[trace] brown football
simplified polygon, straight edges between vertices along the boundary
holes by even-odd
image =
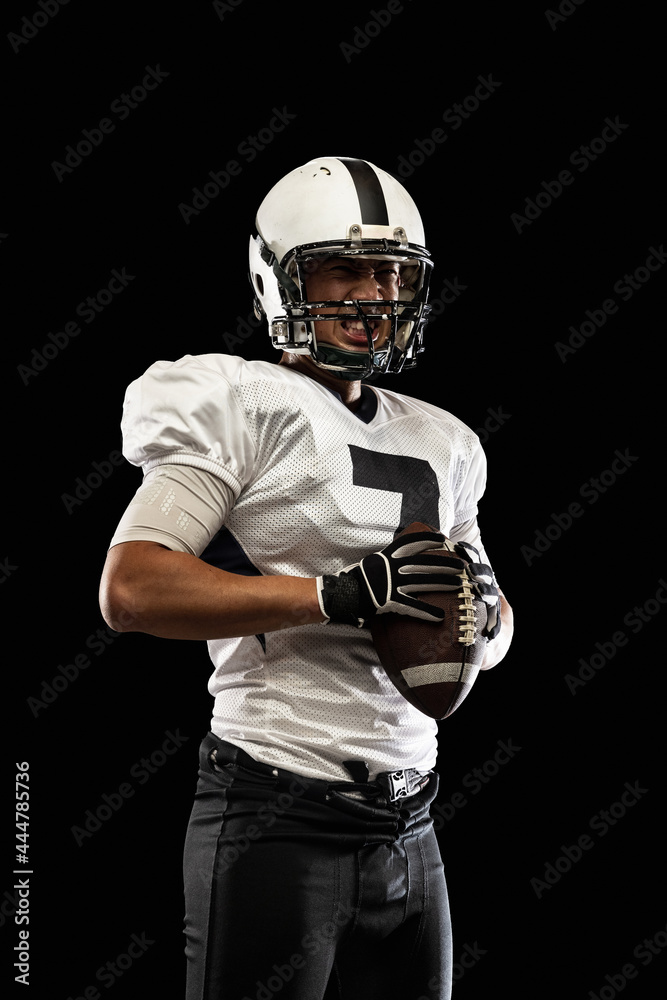
[[[462,559],[461,588],[456,590],[420,592],[413,596],[444,610],[445,615],[443,623],[430,622],[407,615],[389,613],[375,616],[371,623],[370,630],[381,663],[396,688],[418,710],[434,719],[445,719],[457,709],[470,691],[479,671],[487,641],[481,634],[487,619],[486,605],[470,587],[466,561]],[[434,531],[429,525],[414,521],[401,534],[419,531]],[[429,554],[454,555],[453,546],[446,538],[443,543],[452,549],[429,550]]]

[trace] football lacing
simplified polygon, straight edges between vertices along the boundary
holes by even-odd
[[[470,587],[470,581],[465,568],[461,573],[462,589],[458,596],[463,599],[463,604],[459,604],[459,632],[462,633],[458,638],[459,642],[466,645],[473,645],[476,639],[477,625],[477,620],[472,591]]]

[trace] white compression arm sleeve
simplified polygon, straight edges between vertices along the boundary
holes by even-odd
[[[149,472],[122,517],[110,543],[110,547],[126,541],[154,541],[172,550],[187,552],[199,557],[222,526],[235,500],[234,492],[227,484],[212,474],[190,466],[178,465],[161,465]]]

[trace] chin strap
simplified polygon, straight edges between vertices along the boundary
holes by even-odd
[[[285,289],[293,301],[298,301],[301,296],[301,291],[299,287],[289,274],[285,270],[280,267],[276,258],[274,256],[272,266],[272,270],[277,280]]]
[[[325,365],[357,365],[364,364],[364,368],[359,367],[355,370],[341,370],[331,369],[331,374],[341,379],[353,381],[366,377],[372,373],[373,367],[369,362],[369,354],[365,353],[349,351],[326,344],[321,344],[316,350],[314,360]],[[382,364],[387,351],[374,352],[374,359]]]

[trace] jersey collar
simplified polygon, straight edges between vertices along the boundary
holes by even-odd
[[[376,394],[369,385],[361,384],[361,398],[360,403],[355,411],[351,411],[355,417],[368,424],[372,421],[376,414],[378,405],[378,399]],[[342,403],[342,398],[340,394],[327,386],[323,386],[328,391]]]

